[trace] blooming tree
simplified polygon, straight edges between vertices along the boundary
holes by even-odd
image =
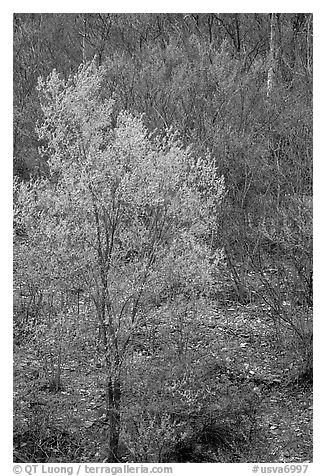
[[[211,244],[217,228],[216,219],[224,189],[223,178],[217,176],[213,158],[208,155],[199,159],[194,157],[190,148],[184,148],[175,133],[168,131],[164,137],[151,136],[144,126],[141,118],[131,116],[128,112],[115,113],[113,99],[106,97],[106,81],[105,68],[96,69],[92,63],[65,81],[54,71],[46,80],[40,80],[38,85],[44,117],[37,131],[43,144],[42,152],[48,163],[49,173],[47,178],[16,186],[16,220],[20,221],[28,237],[24,252],[20,259],[44,281],[60,287],[69,286],[83,288],[92,300],[99,325],[101,344],[100,349],[107,376],[107,417],[109,424],[109,461],[115,461],[119,441],[122,385],[121,372],[134,334],[146,320],[151,308],[157,304],[163,295],[168,295],[171,303],[177,294],[186,294],[191,300],[213,285],[214,274],[221,256],[221,250],[212,250]]]

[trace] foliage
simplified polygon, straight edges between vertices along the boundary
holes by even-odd
[[[309,396],[312,374],[312,14],[308,14],[106,14],[14,14],[14,248],[15,458],[20,461],[115,461],[180,462],[288,461],[310,458]],[[306,436],[300,451],[286,441],[296,442],[296,431]]]

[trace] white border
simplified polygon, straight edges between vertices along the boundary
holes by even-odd
[[[1,474],[12,474],[12,303],[12,139],[12,16],[14,12],[61,12],[65,13],[107,11],[114,12],[208,12],[212,11],[227,12],[312,12],[314,16],[314,315],[315,319],[314,330],[314,372],[315,376],[314,393],[314,462],[307,474],[325,474],[326,468],[321,466],[325,459],[325,399],[324,386],[325,374],[324,359],[326,314],[324,308],[326,263],[325,258],[325,198],[324,191],[326,187],[325,160],[325,119],[324,122],[326,77],[324,69],[326,45],[325,38],[326,20],[325,11],[322,2],[312,1],[236,2],[231,0],[227,2],[209,1],[193,2],[189,1],[139,2],[132,3],[122,0],[114,4],[102,1],[94,1],[90,3],[60,0],[55,2],[33,1],[15,1],[2,7],[2,23],[0,31],[1,61],[1,148],[2,171],[0,181],[1,224],[3,228],[1,235],[1,294],[2,326],[0,347],[1,351],[1,381],[2,385],[1,398],[1,427],[0,462],[5,464],[6,469],[1,470]],[[232,474],[250,474],[252,465],[201,465],[182,466],[178,464],[174,474],[197,470],[209,473],[231,474],[230,470],[232,466]]]

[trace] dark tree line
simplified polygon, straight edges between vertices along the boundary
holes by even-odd
[[[91,60],[96,56],[98,63],[108,65],[112,92],[119,97],[123,107],[145,114],[151,128],[175,125],[187,140],[211,146],[211,126],[215,124],[219,114],[218,92],[222,93],[217,72],[212,67],[217,54],[223,50],[228,57],[225,66],[224,82],[231,82],[230,87],[240,87],[236,104],[228,104],[236,107],[234,114],[238,116],[246,112],[244,101],[250,101],[248,86],[244,88],[244,78],[251,82],[251,88],[260,88],[259,81],[264,82],[270,51],[270,28],[271,16],[266,14],[210,14],[14,14],[14,106],[15,116],[14,139],[14,173],[23,178],[41,173],[37,150],[38,144],[34,129],[40,110],[35,89],[38,77],[49,74],[54,68],[65,76],[77,70],[80,63]],[[274,14],[275,31],[274,38],[278,87],[304,92],[307,105],[312,84],[312,16],[308,14]],[[242,131],[246,126],[239,122],[238,127]]]

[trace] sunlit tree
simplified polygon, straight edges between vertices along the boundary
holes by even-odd
[[[193,297],[208,290],[221,255],[220,249],[213,252],[210,245],[216,228],[216,215],[224,190],[223,179],[219,177],[209,155],[199,159],[194,157],[190,148],[184,149],[176,134],[168,130],[164,137],[156,138],[149,135],[140,118],[136,118],[122,111],[113,120],[112,99],[105,97],[105,74],[91,63],[65,82],[55,71],[45,80],[40,80],[38,88],[40,93],[44,118],[38,129],[39,137],[46,144],[42,153],[47,159],[50,171],[49,178],[18,186],[17,195],[17,214],[28,238],[23,259],[31,271],[37,267],[39,276],[48,282],[60,286],[82,287],[92,299],[100,330],[102,359],[107,373],[107,417],[109,424],[109,461],[116,459],[119,437],[122,382],[121,373],[133,334],[145,320],[149,310],[165,293],[171,300],[181,292]]]

